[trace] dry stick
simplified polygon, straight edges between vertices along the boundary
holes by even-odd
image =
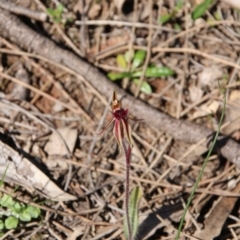
[[[47,14],[42,12],[36,11],[34,11],[28,8],[25,8],[21,6],[19,6],[11,2],[3,0],[1,0],[0,3],[0,7],[13,13],[20,15],[26,16],[30,18],[34,19],[38,21],[45,22],[47,20],[48,16]]]
[[[49,100],[50,100],[63,106],[67,109],[75,113],[84,113],[84,117],[86,117],[90,124],[93,124],[93,122],[91,118],[84,112],[79,111],[79,108],[77,109],[73,107],[66,103],[62,102],[59,100],[44,92],[32,86],[31,85],[21,81],[22,80],[13,77],[4,73],[1,73],[0,71],[0,76],[2,76],[2,77],[12,81],[13,82],[19,84],[32,91],[42,96],[43,96]]]
[[[145,122],[148,124],[158,129],[167,133],[177,140],[179,140],[193,144],[204,138],[210,137],[213,135],[213,131],[207,128],[188,121],[174,119],[166,114],[158,111],[144,102],[135,99],[111,82],[97,69],[70,52],[60,48],[50,40],[40,35],[22,23],[19,19],[8,12],[0,9],[0,31],[2,36],[10,39],[22,48],[48,58],[53,61],[60,63],[73,70],[79,74],[85,77],[86,83],[95,87],[103,95],[109,98],[114,88],[117,91],[120,98],[124,96],[123,100],[123,104],[130,107],[134,117],[141,118],[146,115]],[[218,149],[224,157],[236,165],[240,167],[240,147],[238,143],[231,139],[226,139],[217,144]],[[205,57],[210,58],[214,61],[218,61],[227,65],[240,69],[240,66],[231,62],[206,54],[194,49],[179,49],[175,52],[187,52]],[[154,48],[154,51],[174,52],[175,49]],[[207,140],[202,146],[208,146]]]

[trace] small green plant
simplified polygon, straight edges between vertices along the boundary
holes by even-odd
[[[195,7],[192,13],[192,19],[194,20],[198,18],[199,18],[205,14],[205,13],[209,8],[213,2],[213,0],[205,0],[205,1]]]
[[[130,198],[129,201],[129,216],[131,228],[132,234],[132,240],[137,234],[139,221],[138,210],[138,206],[143,194],[140,188],[139,187],[135,187],[131,192]],[[124,230],[125,238],[127,239],[131,239],[129,234],[128,229],[126,215],[124,217]]]
[[[62,16],[64,9],[64,5],[60,3],[56,8],[57,9],[48,8],[47,11],[50,16],[52,16],[53,20],[58,23],[62,22]]]
[[[117,65],[125,71],[119,73],[111,72],[108,75],[109,79],[113,81],[119,80],[125,78],[132,80],[135,84],[139,85],[140,81],[139,76],[140,78],[143,73],[143,69],[142,71],[141,67],[146,57],[146,51],[142,50],[138,50],[133,54],[132,55],[128,52],[125,53],[125,55],[121,54],[118,54],[116,58]],[[156,66],[148,66],[146,69],[144,76],[148,78],[155,77],[153,78],[160,77],[166,77],[174,75],[174,71],[167,67],[163,66],[160,67]],[[143,93],[148,93],[148,94],[152,93],[152,89],[150,85],[150,84],[145,81],[143,81],[141,86],[140,89]],[[130,71],[126,71],[128,62],[129,63],[131,63],[131,69]]]
[[[30,205],[24,204],[14,200],[13,199],[12,197],[6,194],[5,194],[1,197],[0,202],[0,231],[4,232],[4,229],[16,229],[20,221],[25,222],[30,222],[33,218],[35,219],[39,217],[41,212],[39,208]]]
[[[179,11],[180,10],[181,10],[183,5],[183,1],[182,0],[178,0],[176,5],[172,11],[168,14],[165,14],[160,17],[159,22],[162,24],[164,24],[168,22],[172,19],[174,19],[176,15]]]
[[[39,217],[41,212],[39,208],[21,203],[18,201],[13,200],[12,196],[6,194],[2,194],[0,198],[0,236],[4,235],[4,230],[6,229],[8,230],[17,228],[19,221],[26,222],[30,222],[33,218],[37,218]],[[8,169],[7,165],[6,168],[1,180],[0,181],[0,185],[1,187],[4,183],[4,179],[6,175]]]

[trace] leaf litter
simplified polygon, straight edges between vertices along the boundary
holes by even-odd
[[[6,177],[25,187],[18,190],[24,196],[24,188],[31,189],[32,199],[38,196],[41,200],[52,199],[59,201],[73,200],[65,205],[48,204],[53,208],[57,208],[70,214],[67,218],[57,214],[56,220],[62,227],[57,228],[49,221],[51,231],[47,233],[44,229],[39,230],[39,235],[62,236],[58,239],[75,239],[79,236],[86,239],[122,239],[122,190],[124,166],[122,158],[112,141],[108,132],[100,139],[95,136],[93,126],[83,117],[62,106],[55,107],[46,97],[36,98],[36,93],[30,91],[30,96],[22,96],[16,103],[29,112],[29,115],[16,109],[11,111],[1,110],[1,133],[10,135],[18,149],[28,149],[28,154],[33,155],[36,162],[32,162],[7,144],[1,142],[1,147],[8,151],[1,157],[3,161],[1,173],[3,173],[7,163],[10,167]],[[178,101],[185,112],[183,117],[216,130],[218,120],[217,116],[222,104],[221,95],[218,90],[218,82],[226,86],[232,69],[194,54],[184,54],[184,45],[205,52],[236,61],[239,50],[237,30],[234,26],[221,26],[196,28],[190,16],[194,8],[195,1],[189,1],[179,12],[165,22],[163,28],[157,30],[152,37],[152,46],[163,44],[181,31],[189,31],[188,35],[181,36],[165,47],[182,47],[182,53],[159,53],[158,57],[154,53],[149,63],[158,66],[167,66],[175,71],[176,75],[149,80],[149,84],[153,87],[153,93],[146,95],[142,92],[138,97],[162,111],[175,117]],[[141,229],[142,237],[146,236],[150,239],[174,239],[175,230],[190,190],[199,172],[204,156],[204,151],[197,151],[197,146],[190,146],[174,140],[164,148],[168,136],[143,122],[132,123],[134,134],[134,142],[137,152],[132,165],[132,186],[139,185],[144,195],[139,210],[143,222],[149,221],[153,224]],[[96,3],[79,11],[80,15],[89,16],[91,20],[106,19],[106,26],[91,25],[89,19],[84,20],[88,25],[60,24],[65,34],[74,33],[72,40],[76,46],[81,46],[78,29],[88,34],[90,41],[86,48],[86,58],[96,66],[109,73],[108,69],[114,67],[116,56],[137,47],[146,51],[146,41],[148,37],[148,18],[151,13],[158,28],[162,7],[165,13],[172,13],[177,4],[177,0],[170,3],[163,1],[163,7],[155,3],[152,12],[145,10],[143,22],[137,21],[147,3],[139,1],[134,13],[124,0],[113,3]],[[216,155],[212,155],[194,200],[202,196],[197,210],[190,208],[189,212],[196,222],[194,224],[191,217],[186,219],[183,235],[190,239],[196,236],[202,239],[218,238],[219,239],[234,239],[234,234],[239,238],[239,227],[230,225],[239,221],[239,208],[237,208],[237,197],[229,196],[234,193],[239,195],[239,183],[236,182],[236,189],[228,189],[229,177],[238,175],[238,170],[234,168],[216,181],[212,181],[231,167],[230,163],[221,159]],[[97,125],[105,107],[85,82],[81,82],[69,73],[48,65],[43,61],[35,62],[48,71],[39,78],[38,70],[20,57],[16,57],[11,61],[10,56],[6,55],[7,61],[3,61],[3,71],[14,75],[11,65],[22,60],[29,73],[32,85],[74,108],[74,103],[62,93],[65,88],[71,99],[83,109]],[[223,128],[223,133],[238,132],[239,84],[234,87],[228,86],[230,91],[227,112],[225,121],[234,123]],[[228,20],[239,15],[229,6],[219,2],[200,17],[200,22],[205,24],[209,23],[219,16]],[[44,166],[54,156],[59,161],[64,161],[72,166],[72,170],[57,165],[47,169],[46,175],[36,163]],[[0,84],[3,97],[13,101],[14,86],[4,79]],[[43,27],[57,42],[62,43],[61,34],[52,31],[52,23],[47,22]],[[63,88],[45,84],[50,73]],[[108,24],[116,20],[131,23],[130,27],[121,27]],[[63,7],[68,11],[73,11],[74,3],[71,1]],[[133,95],[136,88],[131,81],[126,87]],[[54,130],[59,131],[69,150],[67,151],[61,139]],[[45,7],[55,9],[54,3],[50,3]],[[184,75],[184,82],[174,80]],[[232,83],[237,84],[239,76],[237,74]],[[94,149],[89,152],[90,146],[94,141]],[[72,233],[65,231],[63,227],[68,227]],[[196,229],[196,223],[200,226],[200,233]],[[146,24],[144,29],[136,24]],[[146,171],[147,165],[152,167]],[[39,189],[44,195],[38,194]],[[79,232],[75,229],[79,225]],[[133,39],[131,31],[135,34]],[[119,85],[124,86],[120,80]],[[75,200],[79,195],[81,199]],[[188,19],[187,24],[184,19]],[[237,139],[237,135],[232,135]]]

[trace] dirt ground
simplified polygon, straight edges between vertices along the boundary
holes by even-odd
[[[240,184],[239,180],[240,152],[240,1],[211,1],[200,17],[194,17],[196,6],[204,2],[200,0],[161,0],[157,1],[133,0],[120,1],[64,0],[32,1],[26,0],[10,1],[0,0],[0,174],[5,183],[0,186],[1,223],[9,216],[7,207],[2,204],[1,200],[5,194],[12,196],[15,201],[36,207],[41,210],[40,215],[28,221],[19,220],[17,227],[0,229],[1,239],[71,239],[124,239],[123,226],[125,184],[125,159],[113,135],[111,124],[102,134],[98,134],[111,118],[110,103],[114,89],[122,102],[123,108],[128,108],[133,141],[130,178],[130,188],[139,187],[143,194],[139,206],[139,229],[136,239],[175,239],[183,212],[219,125],[226,97],[226,109],[217,143],[207,163],[186,215],[179,239],[224,240],[240,240]]]

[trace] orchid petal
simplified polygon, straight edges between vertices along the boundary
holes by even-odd
[[[124,136],[123,135],[124,133],[121,125],[121,121],[117,120],[115,120],[113,131],[113,133],[117,142],[120,147],[122,146],[122,140]]]
[[[123,127],[124,134],[126,135],[126,138],[130,146],[132,147],[132,141],[131,128],[126,119],[121,119],[121,120]]]
[[[114,120],[114,118],[112,118],[101,130],[99,133],[96,134],[98,135],[102,134],[105,130]]]

